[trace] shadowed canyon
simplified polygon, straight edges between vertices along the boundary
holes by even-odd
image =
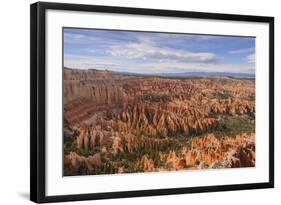
[[[138,75],[91,69],[84,70],[64,68],[64,125],[63,129],[64,151],[64,176],[127,173],[207,169],[255,167],[255,80],[226,77],[166,77],[147,75]]]

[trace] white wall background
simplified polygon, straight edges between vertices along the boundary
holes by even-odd
[[[29,200],[29,4],[35,1],[11,0],[1,2],[0,11],[0,94],[0,166],[0,204],[32,204]],[[279,124],[281,121],[281,95],[277,89],[281,88],[280,73],[281,62],[279,57],[281,46],[281,17],[279,0],[231,0],[227,1],[223,0],[172,0],[168,1],[158,0],[130,0],[118,0],[118,2],[113,0],[86,0],[82,1],[74,0],[59,0],[62,2],[137,7],[195,11],[226,13],[256,15],[267,15],[275,17],[275,86],[275,149],[275,165],[276,189],[210,193],[169,196],[134,198],[93,201],[73,202],[66,204],[138,204],[181,204],[185,203],[192,204],[226,204],[230,205],[235,204],[268,204],[280,201],[281,187],[281,165],[280,161],[281,151],[278,149],[281,144],[281,140],[279,136],[281,133],[281,127]]]

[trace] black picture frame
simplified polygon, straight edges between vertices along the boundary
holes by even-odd
[[[149,9],[88,5],[75,4],[55,3],[39,2],[31,5],[30,10],[30,199],[35,202],[39,203],[84,200],[91,200],[117,198],[161,195],[180,194],[204,192],[211,192],[252,189],[270,188],[274,188],[274,18],[272,17],[210,13]],[[186,188],[175,188],[152,190],[125,191],[119,192],[97,193],[51,196],[46,196],[45,187],[46,183],[45,179],[46,173],[45,156],[46,158],[45,150],[46,140],[45,136],[46,130],[45,124],[46,102],[46,92],[45,94],[46,84],[45,78],[46,70],[45,65],[46,61],[45,56],[45,39],[46,13],[47,9],[74,11],[129,14],[157,16],[203,19],[208,19],[237,21],[258,22],[267,23],[269,26],[269,109],[269,181],[261,183],[237,184],[214,186],[209,186]]]

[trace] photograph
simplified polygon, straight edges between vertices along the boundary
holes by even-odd
[[[255,36],[212,35],[196,33],[183,33],[86,28],[62,27],[63,68],[62,66],[63,86],[63,121],[63,176],[119,174],[158,172],[208,170],[238,168],[252,168],[256,166],[256,128],[255,70],[256,42]]]
[[[216,192],[274,188],[274,56],[274,16],[251,15],[251,12],[232,14],[222,10],[213,13],[204,11],[171,8],[129,7],[85,4],[37,2],[30,5],[30,200],[37,203],[76,201]]]

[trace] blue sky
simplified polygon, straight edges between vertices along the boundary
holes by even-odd
[[[84,29],[76,29],[64,28],[64,66],[71,68],[88,69],[105,69],[122,72],[145,73],[161,73],[200,72],[221,72],[244,73],[255,73],[255,38],[245,37],[218,36],[204,35],[178,34],[163,33],[141,32],[118,31],[108,30]]]

